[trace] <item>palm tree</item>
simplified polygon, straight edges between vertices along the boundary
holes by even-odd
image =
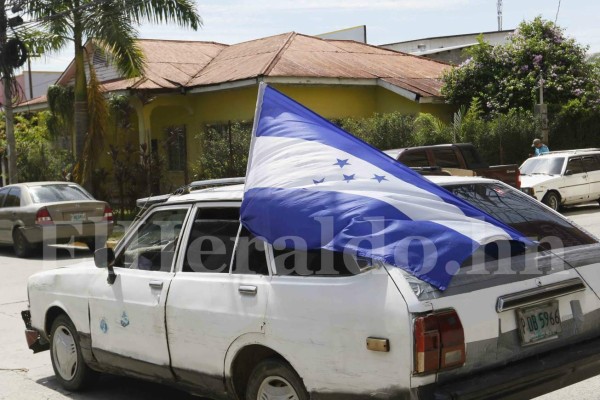
[[[194,0],[29,0],[26,6],[26,11],[33,21],[38,22],[32,24],[38,29],[29,29],[26,34],[37,53],[61,50],[72,42],[75,50],[74,116],[73,120],[77,157],[83,158],[87,133],[95,129],[90,126],[88,86],[85,66],[86,54],[85,44],[89,40],[112,61],[123,76],[129,78],[143,75],[144,65],[144,57],[136,41],[138,32],[135,26],[145,21],[156,23],[173,23],[196,30],[202,25]]]

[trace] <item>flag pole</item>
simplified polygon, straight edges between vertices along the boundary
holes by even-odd
[[[257,100],[252,130],[251,137],[247,166],[245,178],[245,187],[247,183],[251,166],[258,125],[262,109],[263,98],[267,85],[265,82],[260,82],[259,84]]]

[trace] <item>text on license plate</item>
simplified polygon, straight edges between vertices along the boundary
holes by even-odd
[[[75,213],[71,214],[71,220],[72,222],[85,221],[86,219],[86,214],[84,213]]]
[[[520,308],[516,310],[517,316],[517,321],[520,333],[521,341],[523,345],[531,344],[540,341],[558,336],[561,331],[561,323],[559,311],[559,302],[556,300],[550,302],[526,308]]]

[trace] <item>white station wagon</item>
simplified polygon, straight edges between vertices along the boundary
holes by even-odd
[[[563,205],[572,205],[595,201],[600,202],[600,149],[583,149],[548,153],[541,156],[529,158],[520,166],[521,180],[521,189],[556,211]]]
[[[76,266],[33,274],[28,283],[29,309],[23,311],[29,347],[36,352],[49,349],[57,380],[68,390],[81,390],[92,383],[98,372],[122,374],[171,384],[216,399],[276,400],[341,399],[522,399],[546,393],[600,373],[600,245],[597,239],[523,193],[499,182],[480,178],[431,177],[437,183],[536,240],[540,246],[526,250],[512,242],[488,244],[463,265],[444,293],[395,267],[336,253],[276,249],[252,237],[238,222],[243,186],[228,186],[171,196],[166,202],[152,206],[113,250],[101,249],[95,253],[97,267],[90,260]]]

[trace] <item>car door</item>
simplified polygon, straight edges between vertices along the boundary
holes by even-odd
[[[566,204],[570,204],[584,202],[589,199],[590,191],[588,179],[588,175],[584,169],[583,165],[582,156],[570,157],[567,164],[560,189],[561,195],[564,199]]]
[[[9,190],[11,188],[1,188],[0,191],[0,242],[6,243],[10,243],[12,241],[11,236],[12,224],[8,214],[10,210],[7,211],[3,206]]]
[[[600,200],[600,155],[591,155],[589,156],[583,156],[583,162],[584,168],[588,176],[589,188],[590,192],[589,196],[590,200]]]
[[[146,217],[133,227],[115,251],[114,269],[117,276],[113,284],[107,283],[106,276],[99,276],[91,285],[89,298],[90,328],[93,353],[97,360],[110,370],[164,379],[172,379],[169,364],[169,355],[165,322],[165,305],[170,282],[173,276],[173,265],[176,257],[180,235],[190,209],[189,205],[162,206],[149,212]]]
[[[182,255],[178,260],[179,266],[171,284],[166,309],[166,317],[172,367],[179,381],[203,387],[206,393],[218,397],[223,395],[224,361],[228,350],[237,338],[263,334],[268,295],[270,288],[270,274],[267,264],[264,243],[253,238],[245,229],[240,232],[239,213],[239,204],[214,203],[198,205],[188,226],[187,239],[182,244]]]
[[[21,188],[13,186],[9,190],[4,201],[0,217],[2,221],[3,240],[12,243],[12,231],[15,224],[19,217],[19,209],[21,206]]]

